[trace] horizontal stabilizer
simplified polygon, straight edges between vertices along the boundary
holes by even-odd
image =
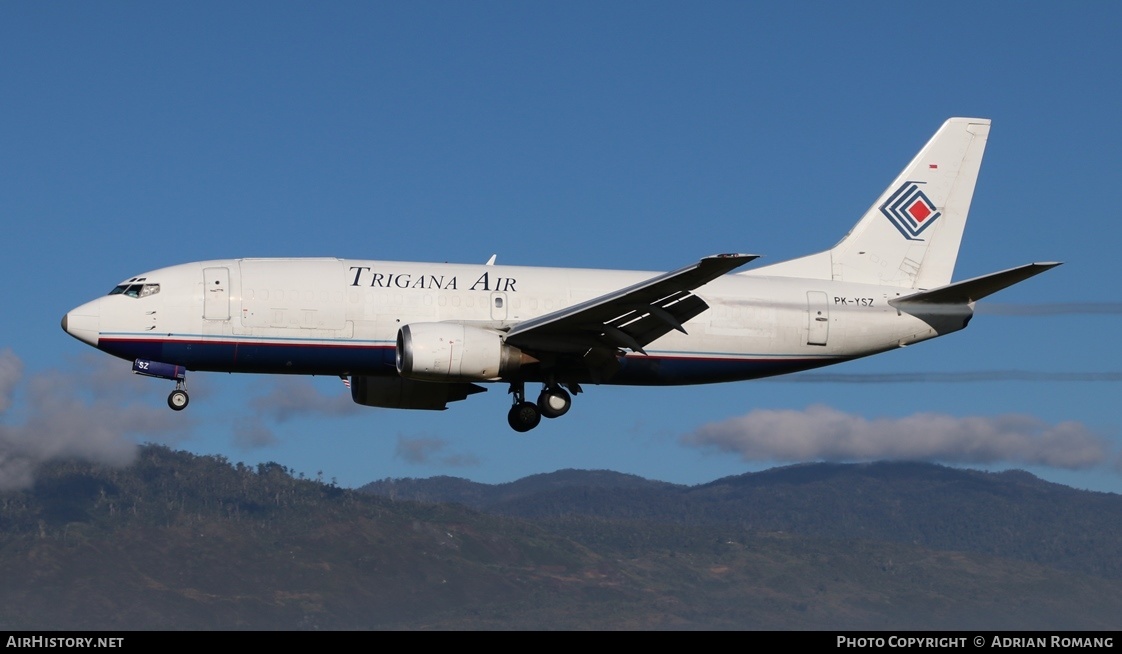
[[[971,303],[1062,264],[1059,262],[1043,262],[1029,264],[932,289],[889,301],[892,306],[923,304],[963,305]]]

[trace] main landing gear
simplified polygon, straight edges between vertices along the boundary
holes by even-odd
[[[566,414],[571,407],[572,401],[571,393],[557,383],[544,384],[536,403],[527,401],[525,397],[525,383],[520,381],[511,383],[509,393],[513,395],[513,405],[508,414],[508,422],[515,431],[526,432],[537,426],[543,416],[547,418],[556,418]],[[580,388],[575,383],[568,386],[575,393],[580,393]]]

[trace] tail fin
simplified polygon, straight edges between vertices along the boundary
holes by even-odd
[[[757,269],[750,274],[805,277],[923,289],[947,285],[951,279],[990,128],[989,119],[967,118],[950,118],[942,126],[843,239],[831,250]]]

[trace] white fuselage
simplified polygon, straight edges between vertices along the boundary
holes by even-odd
[[[348,375],[395,375],[394,350],[398,328],[411,323],[458,322],[501,332],[513,325],[651,278],[652,272],[326,259],[245,259],[199,262],[158,269],[122,284],[158,285],[158,291],[144,295],[121,292],[94,300],[69,312],[67,331],[102,350],[127,360],[146,359],[207,371]],[[964,327],[970,312],[922,320],[887,303],[911,289],[823,280],[768,276],[763,271],[725,275],[695,290],[710,308],[683,325],[687,334],[671,331],[645,348],[647,354],[627,353],[617,374],[600,382],[620,384],[693,384],[756,378],[818,367],[907,345]]]

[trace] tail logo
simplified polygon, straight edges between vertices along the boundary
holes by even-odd
[[[920,190],[919,183],[912,181],[907,181],[898,189],[881,205],[880,210],[897,229],[909,240],[920,240],[919,235],[938,219],[942,215],[935,206],[924,193]]]

